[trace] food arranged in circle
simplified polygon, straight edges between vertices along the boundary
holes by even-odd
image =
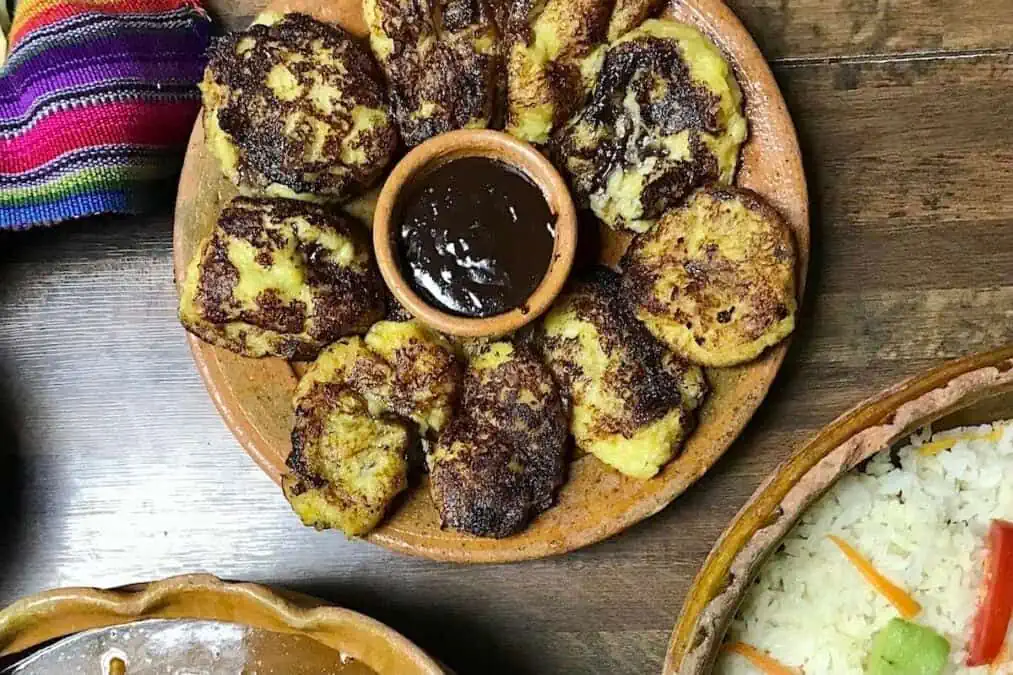
[[[732,186],[748,129],[735,71],[712,41],[693,26],[651,17],[661,9],[656,0],[490,0],[430,3],[401,0],[363,0],[367,40],[309,15],[269,13],[217,44],[203,82],[205,144],[241,195],[225,205],[181,282],[180,319],[195,337],[246,357],[274,356],[309,363],[295,393],[291,451],[281,485],[303,523],[360,537],[379,525],[420,471],[428,471],[431,499],[444,528],[480,537],[509,538],[554,504],[574,454],[589,453],[618,473],[648,482],[680,453],[711,390],[704,368],[733,366],[755,359],[792,332],[797,308],[797,252],[790,228],[762,196]],[[367,238],[369,196],[382,182],[398,153],[448,131],[478,128],[501,130],[530,143],[553,161],[578,205],[607,228],[633,236],[627,254],[613,270],[600,265],[577,270],[549,311],[515,333],[467,339],[441,334],[406,313],[383,287]],[[429,299],[443,310],[476,317],[519,307],[542,273],[528,263],[549,265],[553,225],[503,178],[467,182],[481,168],[466,156],[441,165],[462,168],[452,180],[438,180],[434,169],[404,191],[428,185],[425,202],[399,204],[401,266],[421,269]],[[471,211],[456,209],[462,199],[475,201]]]

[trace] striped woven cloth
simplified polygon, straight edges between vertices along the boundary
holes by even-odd
[[[101,213],[138,213],[162,202],[178,172],[185,144],[200,105],[196,84],[202,75],[210,36],[210,21],[196,0],[22,0],[16,5],[9,32],[6,59],[0,71],[0,229],[18,229]]]

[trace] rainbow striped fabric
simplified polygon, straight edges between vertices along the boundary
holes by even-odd
[[[18,229],[101,213],[137,213],[163,202],[179,169],[182,153],[200,105],[196,84],[202,75],[211,32],[210,20],[196,0],[20,0],[16,6],[8,37],[8,51],[0,73],[0,229]]]

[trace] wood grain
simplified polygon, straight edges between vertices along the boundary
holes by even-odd
[[[835,416],[886,386],[948,358],[1012,342],[1013,179],[1009,170],[1013,141],[1012,30],[1005,0],[890,2],[896,21],[895,49],[944,50],[929,56],[867,59],[868,48],[839,38],[863,12],[834,13],[843,2],[761,0],[738,5],[768,8],[763,16],[742,11],[768,55],[813,57],[774,66],[801,136],[812,196],[814,256],[801,326],[771,395],[729,453],[673,506],[610,541],[564,557],[519,565],[467,568],[423,562],[301,528],[276,489],[237,446],[208,401],[175,320],[170,258],[171,216],[167,210],[149,218],[88,220],[24,234],[0,236],[0,601],[65,583],[111,585],[193,571],[279,584],[324,597],[385,620],[461,673],[659,673],[669,634],[688,584],[722,528],[773,465]],[[960,9],[967,15],[949,26],[951,46],[998,51],[982,55],[949,52],[921,37],[932,13],[954,17]],[[824,24],[825,45],[791,29],[778,38],[782,4],[791,10],[784,25]]]
[[[1013,17],[1008,0],[980,0],[973,2],[958,0],[915,1],[911,0],[731,0],[727,2],[744,22],[764,49],[768,58],[780,60],[841,58],[892,55],[914,52],[938,55],[957,51],[1008,50],[1013,40]]]
[[[932,57],[955,52],[997,51],[1009,53],[1013,40],[1013,17],[1008,0],[930,0],[728,0],[728,4],[754,36],[768,59],[779,61],[836,59],[859,57],[863,58],[916,53]],[[261,0],[242,0],[230,3],[214,2],[212,12],[226,30],[235,30],[247,26],[265,2]]]

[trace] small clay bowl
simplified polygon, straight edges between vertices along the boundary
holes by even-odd
[[[395,630],[357,612],[330,606],[314,598],[252,584],[224,582],[210,575],[194,574],[120,589],[68,588],[52,590],[24,598],[0,610],[0,670],[40,646],[79,633],[139,622],[177,621],[189,629],[160,635],[174,638],[163,650],[119,636],[118,642],[142,658],[154,658],[160,667],[171,666],[173,672],[194,672],[191,655],[219,651],[218,658],[228,662],[246,661],[253,670],[271,672],[332,672],[336,657],[349,656],[381,675],[451,675],[443,667]],[[235,631],[198,630],[201,621],[225,622],[257,631],[245,637],[235,637]],[[58,672],[97,672],[92,664],[76,662]],[[73,648],[60,649],[59,643],[54,648],[66,656],[76,652]]]
[[[500,336],[516,330],[531,322],[547,309],[564,286],[574,261],[577,237],[577,220],[576,211],[565,182],[547,158],[530,145],[502,132],[487,130],[459,130],[437,136],[417,146],[398,163],[384,184],[378,199],[373,222],[374,249],[380,271],[391,292],[410,314],[440,332],[465,337]],[[554,250],[547,270],[539,285],[521,306],[501,314],[479,318],[465,317],[445,312],[430,304],[416,293],[402,273],[393,233],[399,225],[399,200],[405,189],[427,172],[452,161],[466,157],[482,157],[498,160],[522,172],[539,187],[556,219]]]

